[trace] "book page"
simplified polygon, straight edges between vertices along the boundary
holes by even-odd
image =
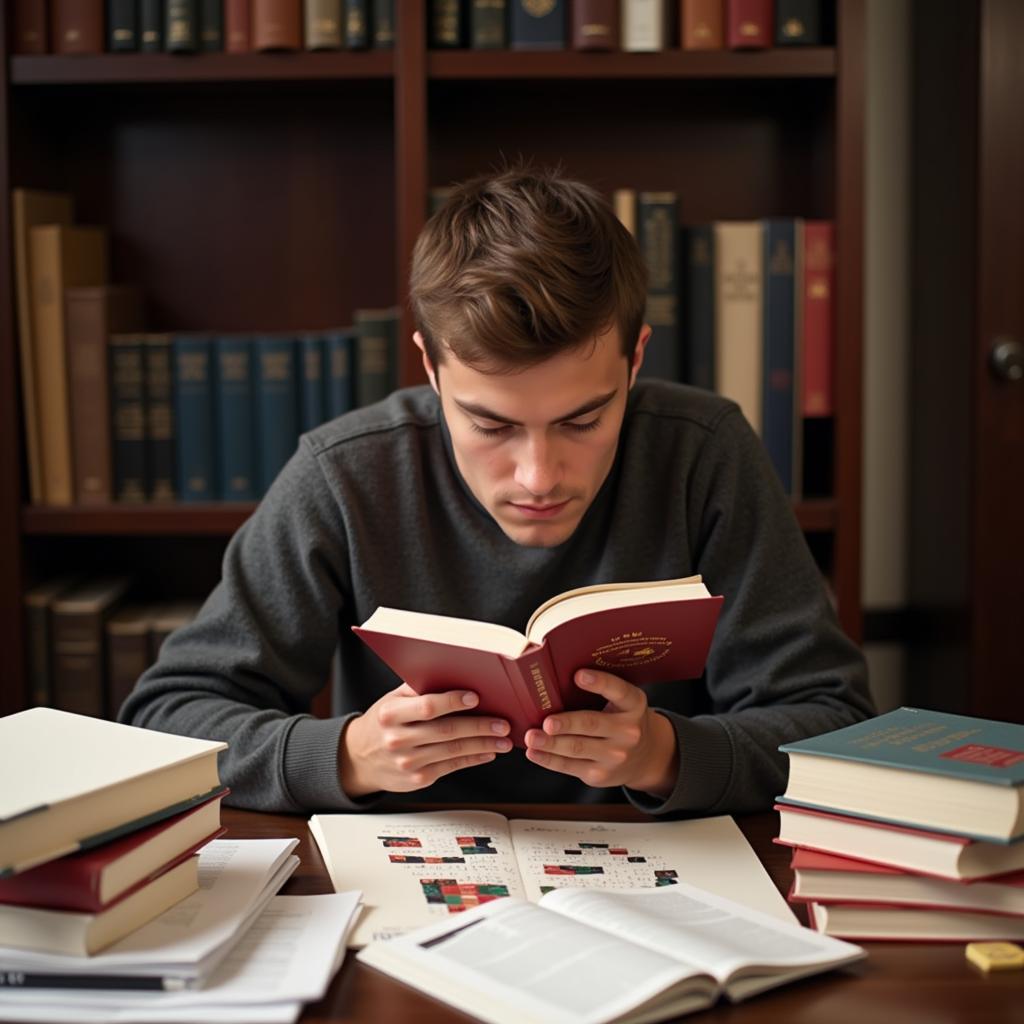
[[[858,959],[865,954],[857,947],[799,926],[786,924],[696,887],[684,884],[658,890],[615,893],[562,889],[544,896],[541,905],[667,956],[681,959],[713,976],[726,987],[738,973],[750,976],[728,991],[732,997],[746,996],[812,971]]]
[[[364,910],[348,943],[356,949],[373,940],[388,939],[440,917],[446,917],[503,897],[524,895],[506,820],[502,815],[480,811],[444,811],[385,815],[339,814],[315,815],[309,822],[336,891],[362,890]]]
[[[527,899],[537,902],[548,890],[565,888],[610,889],[661,888],[685,882],[719,894],[790,924],[797,920],[741,832],[729,816],[684,821],[631,823],[514,820],[509,823]]]
[[[709,593],[699,575],[673,580],[630,583],[601,584],[578,588],[555,596],[544,603],[533,613],[527,625],[526,635],[532,643],[541,643],[546,635],[558,626],[576,617],[598,611],[630,606],[708,597]]]
[[[357,958],[489,1021],[522,1024],[542,1021],[551,1024],[583,1024],[614,1019],[654,999],[663,1003],[678,1000],[669,1016],[706,1006],[713,1000],[717,985],[705,975],[672,959],[523,901],[503,900],[468,913],[461,921],[443,922],[390,942],[368,946]]]
[[[526,637],[521,633],[509,627],[491,622],[396,609],[381,606],[360,626],[363,630],[492,652],[508,657],[518,657],[528,645]]]

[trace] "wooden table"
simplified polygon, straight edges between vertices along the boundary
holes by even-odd
[[[722,1003],[712,1009],[683,1019],[695,1021],[794,1024],[976,1024],[980,1022],[1024,1024],[1024,971],[983,974],[965,960],[963,943],[863,943],[870,957],[852,967],[792,984],[737,1005]],[[324,999],[306,1008],[302,1022],[374,1022],[378,1024],[437,1024],[469,1020],[463,1014],[392,980],[355,961],[351,952]],[[225,807],[223,816],[230,838],[297,836],[301,863],[283,891],[290,894],[312,894],[332,891],[326,870],[303,817],[246,812]],[[782,893],[790,886],[789,850],[771,842],[778,831],[777,815],[769,813],[735,819]],[[630,821],[650,820],[629,806],[498,805],[488,808],[512,817]]]

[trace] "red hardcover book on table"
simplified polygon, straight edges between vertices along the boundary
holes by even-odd
[[[727,44],[730,49],[759,49],[771,46],[773,38],[773,7],[772,0],[727,0]]]
[[[903,871],[895,868],[797,847],[790,859],[795,878],[789,896],[790,902],[849,903],[865,903],[965,910],[983,912],[1024,915],[1024,871],[1018,871],[977,882],[945,879]]]
[[[104,844],[48,862],[11,877],[0,878],[0,904],[4,904],[96,913],[129,895],[190,856],[199,848],[225,831],[220,824],[220,805],[226,789],[195,807]]]
[[[803,327],[802,348],[802,384],[801,407],[804,418],[830,417],[833,413],[832,363],[833,359],[834,335],[835,240],[833,222],[805,220],[803,227],[803,278],[801,290]]]
[[[502,716],[510,722],[513,742],[523,747],[525,730],[539,726],[548,714],[604,705],[604,699],[579,689],[572,680],[576,669],[591,667],[612,673],[636,685],[696,678],[702,674],[723,598],[710,595],[698,576],[675,580],[598,585],[558,594],[535,611],[524,633],[497,624],[380,607],[356,632],[417,694],[467,688],[477,693],[481,701],[474,713]]]

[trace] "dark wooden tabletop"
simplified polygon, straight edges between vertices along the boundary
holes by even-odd
[[[975,1024],[982,1022],[1024,1024],[1024,971],[984,974],[965,960],[963,943],[875,943],[864,943],[869,958],[849,968],[792,984],[736,1005],[725,1003],[686,1019],[751,1024]],[[351,951],[324,999],[305,1008],[302,1024],[321,1022],[374,1022],[378,1024],[453,1024],[470,1019],[458,1011],[394,981],[355,961]],[[332,891],[326,870],[303,817],[257,813],[225,808],[222,816],[232,838],[298,836],[300,864],[283,891],[290,894],[312,894]],[[742,816],[735,819],[782,893],[787,893],[791,879],[788,850],[772,842],[779,829],[776,814]],[[587,820],[648,821],[630,806],[497,805],[488,808],[512,817]]]

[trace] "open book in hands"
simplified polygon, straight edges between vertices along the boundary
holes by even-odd
[[[695,678],[701,676],[723,598],[711,596],[698,575],[682,579],[589,586],[557,595],[533,612],[524,634],[499,624],[381,607],[355,631],[417,694],[467,688],[479,696],[478,713],[503,717],[510,721],[512,740],[522,747],[525,731],[540,726],[547,714],[603,705],[602,698],[579,689],[572,680],[576,670],[589,667],[607,671],[637,685]]]
[[[679,884],[671,887],[616,892],[558,888],[533,904],[509,898],[494,901],[391,940],[367,945],[357,959],[493,1024],[593,1024],[659,1021],[708,1007],[722,995],[735,1002],[790,981],[856,961],[866,955],[859,947],[780,921],[693,886]]]

